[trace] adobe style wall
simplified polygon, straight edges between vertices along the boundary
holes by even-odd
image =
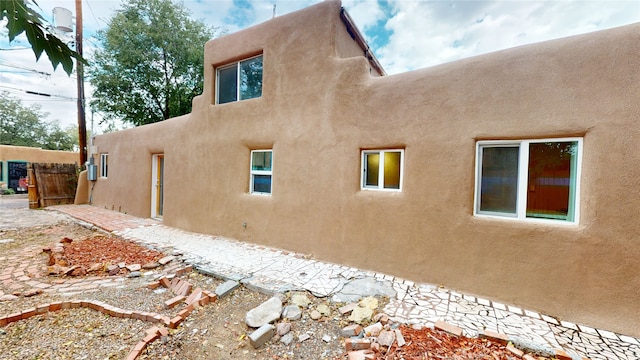
[[[205,89],[194,101],[192,114],[155,124],[99,136],[94,139],[99,153],[109,153],[109,178],[96,181],[92,203],[143,217],[150,216],[152,154],[165,153],[164,224],[171,226],[309,254],[319,259],[378,271],[420,282],[436,284],[600,328],[639,336],[640,255],[638,209],[640,205],[640,101],[640,24],[507,50],[397,75],[373,77],[368,62],[356,53],[339,17],[340,3],[324,2],[205,44]],[[476,141],[565,137],[584,137],[579,225],[523,222],[473,216]],[[215,67],[260,53],[264,55],[263,97],[215,106]],[[405,149],[403,192],[364,191],[360,189],[361,149]],[[250,150],[273,149],[273,196],[249,195]]]
[[[0,161],[21,161],[35,163],[69,163],[71,164],[79,162],[79,154],[76,152],[52,150],[46,150],[37,148],[18,146],[0,145]]]
[[[2,162],[0,177],[0,182],[4,183],[8,183],[8,162],[49,163],[59,163],[72,164],[77,163],[80,161],[78,153],[69,151],[45,150],[37,148],[18,146],[0,145],[0,162]]]

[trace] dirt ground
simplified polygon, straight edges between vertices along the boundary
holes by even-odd
[[[205,306],[198,306],[188,318],[176,329],[170,329],[169,334],[151,343],[138,359],[252,359],[349,359],[340,330],[351,323],[337,311],[342,304],[335,304],[307,293],[310,305],[302,310],[302,319],[291,321],[291,331],[295,339],[286,346],[277,335],[260,348],[254,350],[247,337],[254,330],[245,324],[245,314],[271,297],[241,286],[229,295]],[[86,308],[50,312],[12,323],[0,329],[0,360],[27,359],[123,359],[145,335],[145,330],[155,325],[140,320],[115,318]],[[73,295],[49,292],[30,297],[20,296],[10,301],[0,301],[0,318],[45,303],[69,300],[98,300],[123,309],[158,313],[171,317],[184,308],[184,304],[169,309],[163,303],[175,296],[172,291],[162,287],[151,289],[147,287],[154,275],[162,271],[162,267],[152,270],[141,277],[129,278],[124,271],[115,276],[99,275],[113,280],[115,285]],[[427,329],[418,330],[400,327],[408,342],[401,349],[394,345],[390,348],[382,347],[375,359],[510,359],[514,356],[502,346],[485,340],[453,337],[443,332]],[[7,264],[7,260],[29,247],[46,247],[67,237],[77,245],[83,241],[104,238],[107,234],[82,227],[71,221],[60,221],[54,224],[9,228],[0,226],[0,260],[0,274]],[[119,259],[136,259],[141,251],[148,255],[149,250],[117,238],[120,244],[107,247],[94,246],[83,256],[115,262]],[[213,292],[222,280],[200,274],[194,271],[181,276],[196,287]],[[35,251],[29,260],[45,272],[48,259],[47,253]],[[311,311],[321,304],[327,305],[332,313],[317,320],[311,319]],[[45,276],[37,279],[55,284],[79,278],[63,276]],[[4,282],[0,282],[0,294],[13,294]],[[310,337],[300,343],[299,337],[306,334]],[[386,299],[380,299],[379,309],[383,308]],[[284,294],[285,305],[290,294]]]

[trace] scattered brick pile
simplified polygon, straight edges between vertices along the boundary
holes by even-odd
[[[44,252],[49,254],[48,269],[49,275],[83,276],[90,272],[96,275],[115,275],[133,272],[143,269],[152,269],[168,263],[171,256],[163,257],[162,253],[116,237],[108,236],[97,236],[81,241],[74,241],[69,238],[64,238],[59,242],[47,247],[43,248]]]

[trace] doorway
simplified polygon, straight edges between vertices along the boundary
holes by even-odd
[[[151,206],[151,218],[162,218],[163,214],[163,197],[164,159],[164,154],[153,154],[152,157],[152,183]]]

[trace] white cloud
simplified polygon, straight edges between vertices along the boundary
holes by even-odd
[[[640,21],[640,3],[633,1],[448,1],[423,2],[414,1],[398,1],[393,3],[395,13],[388,21],[386,26],[392,33],[389,43],[378,50],[379,59],[389,73],[397,73],[520,45],[573,35]]]

